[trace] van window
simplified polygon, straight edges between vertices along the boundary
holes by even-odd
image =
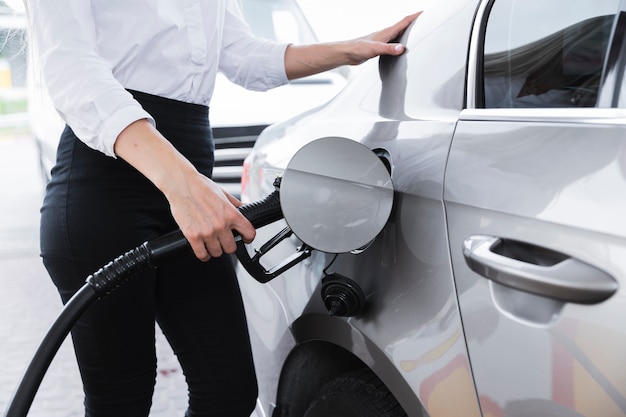
[[[241,5],[244,16],[253,33],[257,36],[268,39],[280,42],[301,44],[306,43],[312,43],[316,41],[315,36],[294,0],[241,0]]]
[[[603,67],[614,19],[620,0],[495,0],[489,14],[484,43],[483,68],[484,103],[487,108],[595,107]]]

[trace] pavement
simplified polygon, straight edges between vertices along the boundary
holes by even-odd
[[[36,145],[31,135],[17,133],[0,137],[0,410],[3,414],[26,368],[45,334],[62,309],[61,301],[43,266],[38,254],[38,238],[39,208],[43,194],[43,181],[39,171]],[[30,417],[71,417],[83,415],[82,389],[74,354],[68,337],[59,350],[43,380],[29,413]],[[151,417],[164,417],[183,416],[187,400],[185,381],[177,361],[157,326],[157,341],[158,371]]]

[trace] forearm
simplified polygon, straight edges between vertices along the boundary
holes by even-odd
[[[285,52],[285,69],[288,79],[292,80],[320,73],[340,66],[349,64],[349,47],[346,42],[329,43],[305,45],[290,45]]]

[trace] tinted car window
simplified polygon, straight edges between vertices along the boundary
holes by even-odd
[[[603,65],[619,0],[496,0],[490,12],[485,35],[483,69],[485,108],[590,107],[595,106],[601,78]]]

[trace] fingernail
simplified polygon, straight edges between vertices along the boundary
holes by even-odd
[[[396,45],[394,49],[395,49],[396,52],[403,52],[404,50],[404,46],[401,44],[397,44],[399,45]]]

